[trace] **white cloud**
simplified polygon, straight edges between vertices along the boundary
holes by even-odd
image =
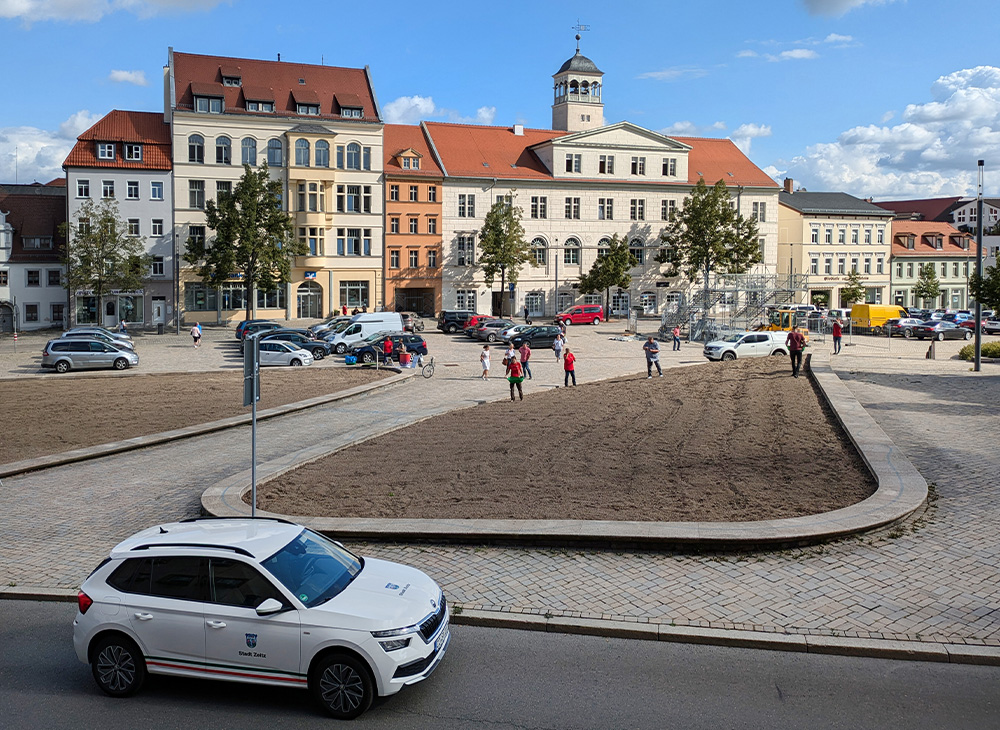
[[[830,33],[824,40],[825,43],[850,43],[853,41],[853,37],[848,35],[842,35],[834,33]]]
[[[681,66],[655,71],[651,71],[640,74],[635,78],[642,79],[651,79],[659,81],[673,81],[688,78],[701,78],[708,74],[707,70],[699,67]]]
[[[750,58],[757,57],[760,55],[755,51],[747,49],[739,51],[736,55],[739,58]]]
[[[674,123],[668,127],[662,128],[658,131],[662,134],[668,136],[676,135],[683,136],[717,136],[717,132],[725,130],[727,127],[726,122],[718,121],[706,126],[700,126],[690,121],[685,120]]]
[[[769,61],[776,62],[792,60],[806,60],[818,58],[818,54],[814,51],[810,49],[800,48],[780,52],[779,54],[767,54],[766,57]]]
[[[729,136],[735,145],[745,154],[749,155],[752,140],[756,138],[769,137],[772,135],[772,128],[768,125],[760,125],[752,123],[747,123],[741,125],[732,132]]]
[[[895,117],[896,111],[890,110],[884,113],[880,119],[880,123],[886,123]]]
[[[893,2],[893,0],[800,0],[806,7],[809,13],[813,15],[834,16],[834,17],[841,16],[854,9],[866,5],[879,5],[888,2]]]
[[[938,78],[931,87],[932,101],[907,105],[898,124],[885,125],[892,115],[883,116],[882,124],[861,125],[845,131],[833,142],[816,144],[789,162],[778,161],[785,169],[779,172],[798,179],[811,190],[843,191],[862,197],[928,197],[969,194],[975,191],[976,159],[1000,159],[1000,67],[979,67],[960,71]]]
[[[75,143],[77,136],[102,118],[83,109],[70,117],[54,131],[25,126],[0,128],[0,170],[4,171],[5,183],[15,183],[15,160],[16,164],[16,181],[22,183],[40,182],[44,183],[63,175],[62,164]]]
[[[144,71],[140,70],[133,71],[119,70],[112,70],[109,75],[109,80],[119,83],[128,83],[140,86],[148,86],[148,82],[145,75]]]
[[[383,109],[386,122],[396,124],[415,124],[422,120],[442,119],[446,121],[457,123],[470,123],[488,125],[493,123],[496,113],[496,106],[483,106],[478,108],[473,116],[463,115],[454,110],[437,107],[432,97],[424,97],[415,95],[400,97],[386,104]]]
[[[86,21],[95,22],[107,15],[120,11],[130,12],[140,17],[147,17],[174,12],[185,12],[211,9],[225,0],[0,0],[0,18],[20,19],[28,23],[39,21]]]

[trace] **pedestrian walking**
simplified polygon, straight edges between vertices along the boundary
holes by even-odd
[[[529,324],[530,325],[529,313],[529,309],[527,305],[525,305],[524,310],[524,316],[525,324]]]
[[[488,379],[490,367],[490,348],[488,344],[483,346],[483,349],[480,356],[482,371],[481,379],[486,380]]]
[[[832,332],[834,349],[832,354],[837,354],[841,351],[842,335],[842,326],[838,317],[836,318],[832,326]]]
[[[575,364],[575,356],[567,346],[565,349],[565,354],[563,359],[564,363],[564,387],[568,387],[570,378],[572,378],[574,388],[578,384],[576,383]]]
[[[659,377],[662,377],[662,369],[659,360],[659,343],[651,336],[649,336],[646,343],[642,346],[645,353],[647,368],[647,379],[652,379],[652,369],[655,364]]]
[[[681,348],[681,330],[679,325],[675,325],[671,333],[673,345],[672,350],[675,351],[679,351]]]
[[[523,401],[523,394],[522,385],[524,378],[521,364],[514,355],[507,368],[507,376],[510,386],[510,393],[511,401],[514,402],[515,400],[514,392],[516,387],[519,399]]]
[[[558,334],[554,340],[552,347],[555,354],[555,358],[557,362],[561,359],[562,355],[563,348],[565,343],[561,334]]]
[[[793,327],[786,338],[786,345],[789,349],[793,377],[797,378],[802,364],[803,349],[805,345],[805,337],[798,331],[798,327]]]
[[[121,334],[127,334],[127,330],[126,323],[124,319],[122,319],[118,327],[118,332]]]
[[[199,323],[195,323],[192,328],[190,333],[193,339],[193,344],[194,348],[199,348],[202,335],[202,331]]]
[[[383,343],[383,365],[392,365],[393,342],[391,337],[386,337]]]
[[[509,343],[503,357],[502,363],[507,369],[507,374],[509,374],[509,369],[510,365],[514,360],[516,351],[512,344]]]
[[[532,376],[529,362],[532,352],[528,341],[525,341],[518,350],[520,357],[520,363],[526,377],[530,380]]]

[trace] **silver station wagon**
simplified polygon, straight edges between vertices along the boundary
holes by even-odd
[[[65,373],[73,369],[85,369],[112,368],[116,370],[123,370],[139,365],[139,356],[132,350],[97,339],[61,338],[48,341],[42,352],[42,368],[53,369],[59,373]]]

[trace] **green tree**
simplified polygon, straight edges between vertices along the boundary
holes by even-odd
[[[240,272],[246,291],[246,318],[250,320],[252,311],[252,294],[255,289],[266,291],[290,280],[292,256],[308,253],[306,244],[294,238],[291,217],[281,209],[282,182],[269,178],[268,168],[265,162],[256,171],[244,164],[244,173],[231,193],[219,195],[217,201],[209,200],[206,206],[207,225],[216,232],[213,241],[188,239],[183,259],[195,268],[196,273],[207,286],[217,287]]]
[[[847,276],[848,283],[840,292],[841,299],[848,308],[854,303],[864,301],[866,294],[866,289],[863,285],[861,275],[856,269],[852,269]]]
[[[64,285],[68,290],[89,290],[96,299],[98,312],[102,311],[103,300],[115,290],[133,291],[142,289],[147,279],[152,259],[145,249],[145,240],[142,236],[129,234],[127,223],[121,219],[116,201],[112,199],[104,199],[99,202],[87,199],[76,212],[77,228],[72,228],[66,223],[62,224],[67,242],[63,262],[67,269]]]
[[[706,303],[712,274],[725,273],[737,274],[745,272],[761,259],[758,241],[759,234],[755,219],[745,218],[733,209],[728,189],[723,180],[719,180],[713,187],[709,188],[702,177],[679,211],[675,212],[660,237],[663,247],[654,260],[669,266],[664,273],[666,277],[685,276],[692,284],[700,279],[704,282]]]
[[[973,273],[969,281],[969,291],[972,297],[985,308],[991,308],[995,311],[1000,310],[1000,265],[993,265],[985,268],[984,275],[980,277]]]
[[[918,279],[913,288],[913,294],[927,306],[928,300],[935,300],[940,294],[940,287],[935,268],[934,263],[928,263],[920,267]]]
[[[480,233],[480,251],[479,264],[483,271],[486,284],[491,287],[499,273],[501,281],[501,289],[504,293],[501,298],[501,315],[510,312],[505,312],[509,299],[506,293],[508,281],[516,285],[520,269],[524,264],[537,265],[525,235],[521,222],[522,212],[511,197],[502,197],[489,210]]]
[[[579,289],[581,293],[588,294],[605,292],[605,308],[606,316],[610,314],[610,288],[628,288],[631,283],[631,277],[630,270],[639,263],[636,258],[630,251],[627,236],[620,236],[616,233],[610,240],[607,252],[599,254],[589,272],[579,277]]]

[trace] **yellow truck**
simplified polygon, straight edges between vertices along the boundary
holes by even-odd
[[[851,310],[851,320],[852,328],[860,328],[881,329],[888,319],[897,318],[903,318],[907,316],[906,310],[900,306],[896,305],[854,304]]]

